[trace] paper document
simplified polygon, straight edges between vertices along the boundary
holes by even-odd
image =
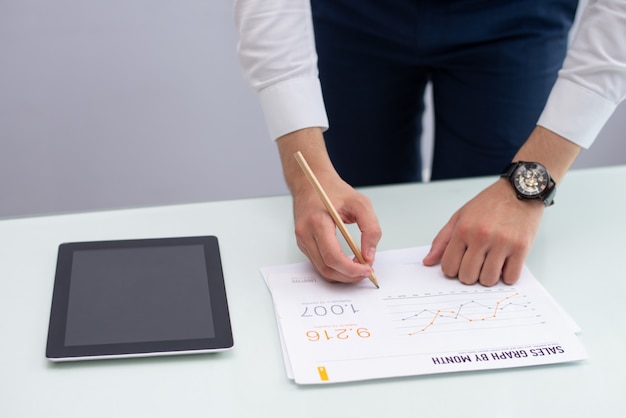
[[[421,261],[429,248],[419,247],[378,253],[374,268],[381,287],[377,290],[368,279],[356,284],[328,283],[316,273],[310,263],[263,268],[262,273],[273,299],[288,377],[300,384],[319,384],[426,374],[527,366],[580,360],[586,358],[585,350],[576,335],[577,328],[574,323],[525,267],[521,279],[513,286],[500,283],[492,287],[462,285],[458,280],[445,278],[439,266],[426,268]]]

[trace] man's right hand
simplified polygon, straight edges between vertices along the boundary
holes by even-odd
[[[371,275],[377,245],[382,233],[371,203],[368,198],[343,181],[333,167],[325,147],[321,129],[317,128],[307,128],[286,135],[277,139],[285,179],[293,197],[295,228],[297,243],[300,249],[310,260],[318,272],[328,281],[349,282],[356,282]],[[297,151],[301,151],[345,224],[356,223],[361,233],[361,252],[368,265],[363,265],[343,252],[337,237],[335,224],[323,203],[295,160],[294,155]]]

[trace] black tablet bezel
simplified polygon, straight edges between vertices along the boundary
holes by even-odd
[[[193,237],[137,239],[127,240],[62,243],[59,248],[51,309],[46,352],[46,357],[52,361],[61,361],[106,358],[133,357],[195,353],[219,351],[230,349],[233,345],[233,339],[218,241],[215,236],[197,236]],[[215,336],[211,338],[103,344],[95,345],[75,345],[69,346],[65,344],[73,257],[76,251],[182,246],[201,245],[204,249],[210,301],[212,311]]]

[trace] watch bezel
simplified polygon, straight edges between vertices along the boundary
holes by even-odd
[[[518,161],[510,164],[501,176],[508,178],[519,199],[526,199],[530,200],[535,199],[542,200],[546,207],[554,204],[554,196],[556,192],[556,185],[545,166],[537,162]],[[531,181],[540,182],[535,186],[535,190],[531,190],[532,186],[523,185],[521,177],[525,174],[523,173],[530,173],[531,175],[526,182]],[[539,173],[539,179],[537,176]]]
[[[517,166],[511,175],[511,180],[517,191],[519,193],[524,196],[532,198],[543,195],[550,184],[551,177],[544,166],[538,163],[525,163]],[[536,183],[531,185],[528,183],[532,181]]]

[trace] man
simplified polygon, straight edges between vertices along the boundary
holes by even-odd
[[[626,3],[622,0],[592,0],[584,11],[576,38],[567,50],[567,36],[576,4],[570,0],[519,0],[511,2],[376,0],[267,0],[261,1],[237,0],[235,12],[240,33],[239,51],[244,72],[258,92],[271,135],[278,145],[285,178],[293,197],[296,235],[299,246],[326,279],[352,283],[370,275],[381,230],[370,202],[352,186],[419,180],[420,168],[414,138],[419,137],[422,87],[430,80],[434,88],[436,120],[434,179],[496,173],[512,162],[505,175],[457,211],[436,237],[423,263],[430,266],[440,263],[444,274],[468,284],[479,282],[487,287],[498,282],[515,283],[541,222],[543,211],[552,202],[555,190],[583,146],[589,147],[608,118],[626,95]],[[368,265],[360,265],[341,253],[333,222],[299,168],[292,154],[301,150],[345,221],[357,223],[361,232],[361,248]],[[521,169],[552,180],[540,190],[523,189]],[[327,121],[322,92],[329,112],[330,128]],[[517,191],[509,180],[518,178]],[[566,51],[565,63],[556,77]]]

